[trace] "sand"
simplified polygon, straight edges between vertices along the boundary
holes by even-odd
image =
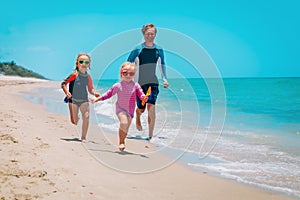
[[[0,103],[0,200],[16,199],[20,200],[41,199],[61,200],[74,199],[78,200],[95,199],[130,199],[148,200],[157,199],[170,200],[181,199],[230,200],[253,199],[257,200],[276,199],[288,200],[293,198],[280,194],[235,182],[192,170],[177,161],[161,169],[142,173],[128,173],[110,166],[120,166],[119,169],[132,170],[134,166],[145,167],[152,164],[155,169],[157,163],[167,163],[169,158],[163,155],[151,156],[146,153],[152,151],[157,147],[145,141],[127,140],[127,153],[120,153],[116,147],[117,139],[113,134],[98,134],[101,142],[93,143],[94,138],[88,138],[88,143],[84,144],[77,140],[78,134],[76,127],[70,124],[68,116],[49,112],[40,104],[34,104],[22,98],[21,92],[34,91],[40,87],[59,87],[58,82],[46,81],[41,81],[37,79],[25,79],[14,77],[0,76],[0,90],[1,94]],[[92,148],[98,148],[100,157],[96,157],[91,153]],[[92,123],[88,132],[99,131]],[[98,158],[104,158],[107,162],[103,163]],[[104,137],[109,137],[110,144]],[[138,154],[129,152],[139,152]]]

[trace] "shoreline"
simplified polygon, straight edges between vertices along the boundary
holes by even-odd
[[[161,169],[145,173],[133,174],[119,171],[106,166],[90,154],[92,148],[103,159],[117,166],[131,164],[125,169],[133,169],[137,167],[148,167],[159,162],[169,162],[168,158],[160,154],[154,156],[146,154],[155,148],[150,143],[147,149],[144,141],[128,140],[128,154],[121,154],[115,146],[117,140],[116,135],[108,134],[89,134],[98,127],[90,126],[88,137],[97,143],[90,142],[83,144],[75,140],[78,136],[76,128],[70,124],[68,116],[45,111],[45,106],[31,103],[21,97],[21,92],[34,90],[40,87],[57,87],[56,83],[49,81],[36,82],[22,79],[10,80],[4,80],[0,77],[0,90],[3,95],[0,109],[1,116],[0,121],[0,157],[1,161],[0,170],[0,199],[11,199],[15,198],[22,199],[126,199],[204,199],[281,199],[286,200],[295,198],[228,180],[224,179],[194,170],[177,161]],[[108,136],[112,144],[109,144],[107,139],[99,136]],[[148,158],[141,156],[148,155]]]

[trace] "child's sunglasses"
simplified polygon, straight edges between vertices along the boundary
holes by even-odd
[[[81,64],[89,64],[90,62],[91,61],[83,60],[79,60],[78,63]]]
[[[123,77],[124,76],[129,76],[127,75],[134,76],[136,74],[133,72],[128,72],[130,73],[126,72],[122,72]]]

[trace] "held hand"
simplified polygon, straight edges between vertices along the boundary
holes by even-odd
[[[88,98],[89,102],[94,103],[95,103],[95,98]]]
[[[97,98],[89,98],[89,101],[92,103],[94,103],[102,100],[102,98],[100,94],[99,95]]]
[[[95,92],[94,95],[96,97],[100,97],[101,95],[100,94]]]

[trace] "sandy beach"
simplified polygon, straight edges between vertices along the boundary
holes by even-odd
[[[1,94],[0,103],[0,200],[16,199],[20,200],[41,199],[61,200],[74,199],[78,200],[95,199],[122,199],[127,200],[131,199],[148,200],[156,199],[169,200],[181,199],[196,200],[235,200],[263,200],[268,199],[281,200],[296,199],[283,195],[227,180],[204,173],[194,171],[180,163],[176,162],[164,168],[150,172],[133,174],[116,170],[102,163],[88,152],[95,145],[91,142],[84,144],[77,140],[78,134],[75,127],[70,124],[68,116],[49,112],[40,104],[33,104],[21,97],[21,92],[34,91],[40,87],[59,87],[58,82],[44,81],[34,79],[0,76],[0,90]],[[130,166],[142,166],[138,163],[141,159],[146,160],[145,167],[154,164],[167,162],[169,158],[164,155],[155,156],[145,159],[145,155],[156,147],[145,141],[127,140],[128,152],[139,152],[139,155],[132,153],[120,153],[116,147],[117,138],[109,133],[105,135],[111,139],[112,144],[105,142],[96,144],[103,150],[98,152],[113,163],[117,160],[120,164],[130,162]],[[89,132],[97,130],[96,125],[91,124]],[[88,139],[93,142],[93,137]]]

